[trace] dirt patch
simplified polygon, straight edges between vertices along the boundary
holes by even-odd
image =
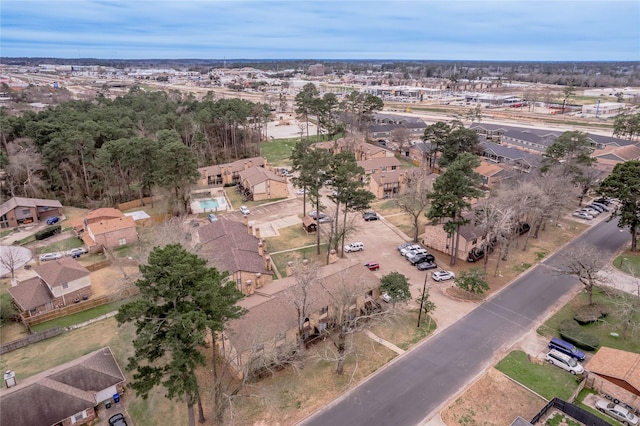
[[[91,273],[91,284],[93,295],[94,297],[112,294],[116,293],[120,289],[132,284],[139,276],[139,270],[137,266],[125,265],[127,266],[116,266],[112,265],[98,270]]]
[[[441,413],[442,420],[448,425],[505,425],[510,424],[519,415],[525,419],[530,419],[545,405],[546,401],[511,380],[494,368],[490,368],[487,372]]]

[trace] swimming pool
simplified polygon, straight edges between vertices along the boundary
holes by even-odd
[[[197,200],[192,200],[191,207],[192,213],[197,214],[206,212],[210,212],[223,211],[228,209],[226,201],[224,197],[215,197],[211,198]]]
[[[216,199],[208,199],[206,200],[199,201],[200,206],[203,211],[205,211],[218,210],[220,206],[219,205]]]

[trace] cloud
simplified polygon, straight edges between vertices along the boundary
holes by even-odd
[[[2,22],[0,45],[3,56],[66,56],[75,51],[85,57],[111,57],[115,54],[123,58],[325,58],[538,60],[640,60],[640,2],[634,1],[455,1],[363,1],[234,1],[188,0],[178,1],[124,0],[85,1],[77,0],[42,1],[4,0],[0,11]]]

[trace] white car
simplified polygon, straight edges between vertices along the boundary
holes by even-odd
[[[572,357],[563,353],[562,353],[555,349],[551,349],[546,355],[545,358],[548,362],[561,368],[575,375],[578,374],[582,374],[584,370],[583,366],[579,363]]]
[[[593,216],[583,211],[575,211],[573,214],[573,216],[578,218],[588,220],[592,220],[593,218]]]
[[[591,215],[591,216],[595,217],[599,215],[600,213],[598,210],[590,208],[585,207],[580,210],[581,211]]]
[[[296,195],[304,195],[306,193],[306,189],[302,188],[300,188],[296,191]]]
[[[360,251],[364,250],[364,244],[361,242],[354,242],[344,246],[344,252],[353,252]]]
[[[603,413],[607,414],[612,417],[626,425],[635,426],[639,424],[639,420],[637,416],[628,410],[628,409],[609,401],[602,400],[598,400],[595,405],[597,409]]]
[[[250,210],[249,208],[245,206],[241,206],[239,209],[240,212],[245,216],[250,214]]]
[[[87,253],[87,250],[83,247],[77,247],[79,248],[74,248],[67,251],[66,254],[68,256],[72,256],[72,257],[81,255],[82,254]]]
[[[40,256],[40,261],[47,261],[61,259],[63,256],[59,253],[45,253]]]
[[[438,282],[447,280],[451,279],[455,279],[455,274],[451,271],[447,271],[441,270],[443,271],[433,271],[431,275],[433,280]]]
[[[411,245],[410,245],[400,250],[401,255],[406,257],[407,253],[413,250],[417,250],[423,248],[419,245],[415,244]]]
[[[419,249],[414,249],[409,251],[404,254],[404,256],[408,259],[415,256],[422,254],[428,254],[428,252],[426,249],[422,248],[417,248]]]
[[[387,293],[383,293],[381,296],[381,297],[386,303],[390,303],[391,302],[391,298],[389,294]]]

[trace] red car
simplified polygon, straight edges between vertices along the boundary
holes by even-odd
[[[379,270],[380,266],[378,262],[369,262],[364,265],[367,268],[372,271],[376,271]]]

